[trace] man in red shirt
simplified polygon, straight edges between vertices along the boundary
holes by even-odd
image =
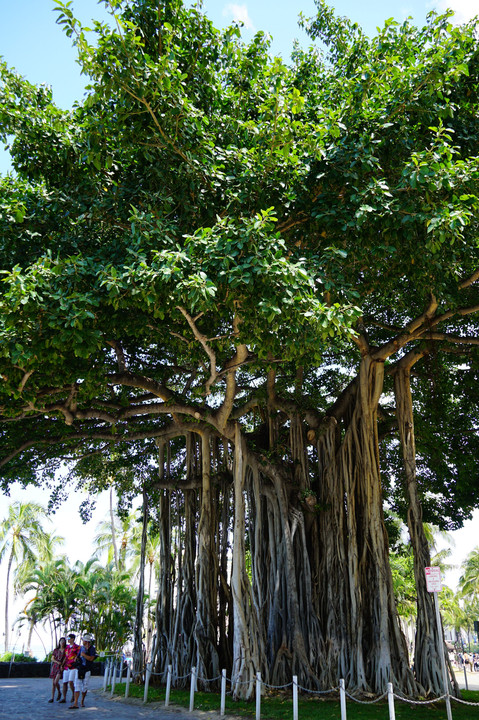
[[[66,645],[63,678],[63,697],[59,702],[65,704],[68,687],[69,684],[72,694],[72,704],[74,701],[74,682],[76,674],[76,670],[74,668],[76,658],[81,647],[75,643],[75,634],[71,633],[68,636],[68,644]]]

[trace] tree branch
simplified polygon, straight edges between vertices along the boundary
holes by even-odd
[[[213,350],[208,344],[207,337],[200,332],[195,322],[197,318],[193,319],[191,315],[181,306],[177,306],[177,308],[184,316],[193,332],[194,336],[200,343],[204,349],[210,360],[210,377],[206,383],[206,395],[211,395],[211,388],[218,378],[218,373],[216,367],[216,356]]]

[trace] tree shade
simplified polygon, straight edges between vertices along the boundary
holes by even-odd
[[[234,695],[250,696],[257,671],[275,685],[297,674],[302,685],[328,689],[344,676],[352,690],[382,692],[389,680],[407,694],[441,692],[440,662],[434,649],[434,612],[422,572],[430,556],[422,525],[423,516],[445,527],[457,527],[477,503],[477,451],[478,173],[478,57],[474,24],[452,27],[449,15],[431,15],[424,29],[389,21],[373,40],[322,3],[306,28],[322,49],[295,50],[291,67],[269,55],[267,38],[259,32],[249,45],[242,43],[236,26],[219,33],[202,13],[177,1],[111,0],[112,24],[94,23],[95,44],[73,16],[70,5],[58,3],[58,20],[77,46],[82,69],[92,80],[86,99],[67,113],[54,108],[49,88],[32,86],[4,63],[0,125],[4,138],[11,134],[14,175],[1,180],[0,465],[4,489],[12,480],[55,482],[55,470],[66,461],[76,477],[102,487],[118,475],[120,491],[161,489],[156,511],[161,540],[161,576],[156,615],[156,662],[161,672],[172,662],[179,676],[194,663],[203,677],[216,677],[221,666],[231,669]],[[409,520],[418,595],[418,637],[413,675],[397,619],[383,513],[384,500]]]

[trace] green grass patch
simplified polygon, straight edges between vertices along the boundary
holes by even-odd
[[[323,696],[299,697],[298,708],[299,720],[341,720],[339,698],[327,699]],[[446,720],[447,716],[445,702],[440,702],[428,705],[412,705],[396,700],[395,705],[396,720]],[[290,695],[267,695],[262,698],[261,709],[261,718],[267,720],[287,720],[293,716],[292,699]],[[388,720],[389,716],[387,701],[365,705],[356,703],[347,699],[347,720]],[[226,715],[249,718],[255,718],[256,705],[254,701],[234,701],[227,695],[226,700]],[[195,693],[194,710],[220,712],[220,695],[215,693],[200,692]],[[453,720],[479,720],[479,707],[466,706],[451,700]],[[189,708],[190,691],[171,688],[169,704]],[[165,702],[165,686],[150,686],[148,692],[148,702]],[[144,686],[130,684],[129,697],[144,699]],[[479,691],[462,691],[462,699],[471,702],[479,703]],[[115,685],[115,694],[125,696],[125,683]]]

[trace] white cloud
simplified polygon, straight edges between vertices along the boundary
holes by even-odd
[[[437,0],[437,2],[431,3],[431,8],[441,13],[449,9],[453,10],[455,14],[452,19],[455,24],[459,24],[468,21],[479,14],[479,6],[476,0]]]
[[[252,31],[256,31],[254,25],[249,15],[247,5],[241,5],[230,3],[223,8],[223,16],[231,18],[234,22],[242,23],[245,28]]]

